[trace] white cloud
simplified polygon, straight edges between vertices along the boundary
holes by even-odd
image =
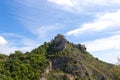
[[[49,1],[57,4],[60,5],[72,7],[77,4],[76,1],[70,0],[47,0]]]
[[[53,25],[45,25],[34,28],[35,27],[32,28],[31,26],[31,29],[32,33],[36,34],[38,37],[39,38],[44,41],[48,41],[49,38],[56,35],[56,34],[60,33],[61,30],[65,28],[64,26],[57,24]]]
[[[54,8],[53,7],[51,8],[52,7],[48,4],[47,0],[14,0],[13,10],[15,7],[15,11],[17,12],[12,13],[16,15],[15,17],[19,20],[20,23],[21,21],[22,25],[23,25],[33,34],[39,37],[36,37],[42,39],[40,40],[45,40],[47,38],[48,40],[49,36],[48,35],[56,34],[54,33],[56,32],[62,28],[64,28],[57,24],[60,20],[61,22],[62,20],[61,21],[60,18],[64,16],[59,15],[59,20],[57,18],[58,14],[55,13],[59,13],[53,10],[50,10]],[[66,3],[69,3],[69,5],[72,5],[71,1],[70,4],[69,1],[66,1]],[[58,3],[62,4],[62,2],[60,1],[55,1]]]
[[[96,57],[103,61],[115,64],[117,63],[117,58],[119,57],[120,59],[120,50],[103,50],[105,51],[101,51],[91,52],[92,56],[93,54],[95,58]]]
[[[46,37],[46,35],[52,31],[53,32],[58,29],[60,29],[56,26],[43,26],[39,27],[36,27],[38,28],[34,29],[33,33],[35,33],[41,37],[44,38],[42,37]]]
[[[16,50],[20,50],[18,48],[11,46],[7,45],[3,45],[1,46],[0,47],[0,53],[8,55],[11,53],[12,53]]]
[[[74,12],[75,10],[75,13],[89,10],[94,10],[97,6],[97,8],[100,7],[112,7],[110,6],[115,7],[120,7],[120,0],[48,0],[48,1],[53,3],[59,6],[63,6],[58,8],[60,8],[65,10]]]
[[[104,14],[105,15],[97,15],[95,20],[94,20],[91,22],[86,23],[82,24],[80,28],[67,32],[67,35],[77,35],[88,32],[93,32],[91,31],[96,32],[98,32],[104,30],[114,28],[112,29],[119,28],[120,28],[120,10],[118,10],[118,11],[110,13],[109,12]]]
[[[0,43],[1,43],[1,40],[3,41],[4,40],[4,46],[2,41],[2,45],[0,45],[0,53],[9,55],[10,53],[13,53],[14,51],[19,50],[23,52],[30,51],[40,45],[40,43],[39,44],[37,40],[32,40],[32,39],[27,38],[27,37],[21,35],[18,35],[18,34],[13,34],[13,33],[4,33],[2,35],[4,35],[5,37],[7,37],[7,44],[5,44],[6,43],[6,40],[2,37],[2,39],[1,39],[1,36],[0,36]],[[11,38],[13,38],[11,39]],[[2,39],[4,39],[2,40]]]
[[[7,44],[7,41],[4,37],[0,36],[0,45],[4,45]]]
[[[28,38],[24,38],[23,40],[22,38],[21,44],[25,46],[21,47],[20,46],[20,50],[24,52],[29,51],[30,51],[35,48],[39,46],[40,44],[37,40],[33,40]]]
[[[94,40],[83,43],[86,45],[87,49],[87,51],[88,51],[95,57],[99,58],[99,59],[104,61],[107,62],[115,64],[117,62],[117,58],[120,57],[120,42],[119,44],[120,38],[120,34],[118,34],[108,37]]]
[[[120,42],[119,44],[120,38],[120,34],[116,34],[118,35],[114,35],[110,37],[99,39],[98,39],[91,41],[85,42],[85,44],[87,47],[88,51],[93,51],[91,52],[99,51],[112,50],[120,50]]]
[[[24,39],[18,43],[22,43],[20,44],[24,46],[19,47],[21,46],[16,46],[16,43],[12,42],[6,45],[1,45],[0,48],[0,53],[8,55],[11,53],[13,53],[15,51],[19,50],[23,52],[30,51],[38,46],[39,44],[36,43],[32,41],[27,39],[28,40],[24,40]],[[23,42],[24,42],[24,43],[23,44]]]

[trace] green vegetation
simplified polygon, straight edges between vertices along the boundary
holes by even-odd
[[[84,45],[78,44],[74,44],[69,42],[65,39],[63,35],[58,34],[51,42],[46,42],[42,45],[35,49],[30,52],[23,53],[20,51],[16,51],[8,56],[3,54],[0,54],[0,80],[45,80],[43,79],[50,80],[120,80],[120,65],[115,65],[106,63],[95,58],[86,51],[86,47]]]

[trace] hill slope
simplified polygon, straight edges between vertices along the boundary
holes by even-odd
[[[86,47],[84,45],[78,44],[74,44],[67,41],[63,35],[59,34],[50,42],[46,42],[42,45],[35,49],[30,52],[23,53],[19,51],[15,51],[15,53],[8,55],[10,56],[2,55],[1,53],[0,58],[0,80],[120,80],[120,76],[119,71],[120,73],[120,68],[119,66],[115,66],[111,64],[106,63],[95,58],[86,51]]]

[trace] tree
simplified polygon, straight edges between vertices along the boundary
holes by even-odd
[[[20,51],[15,51],[14,53],[10,54],[9,58],[16,58],[22,56],[24,54]]]

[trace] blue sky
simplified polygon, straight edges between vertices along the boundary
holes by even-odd
[[[91,0],[93,1],[87,0],[0,0],[0,53],[8,54],[8,55],[16,50],[20,50],[24,52],[29,51],[40,45],[45,41],[49,41],[55,37],[58,33],[63,34],[64,34],[66,38],[70,41],[74,43],[81,43],[86,45],[88,51],[94,56],[100,59],[101,60],[111,63],[116,63],[117,61],[117,57],[120,57],[120,5],[120,0]]]

